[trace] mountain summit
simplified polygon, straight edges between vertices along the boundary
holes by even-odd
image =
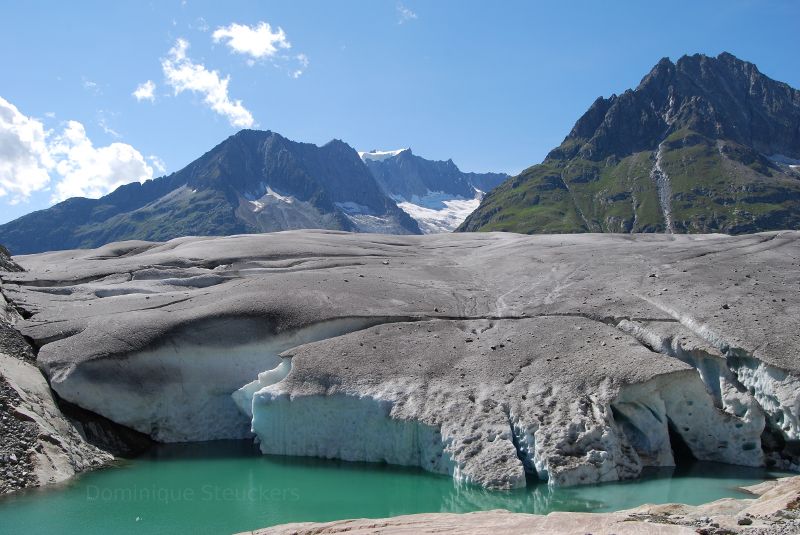
[[[542,163],[529,168],[487,195],[477,210],[461,225],[460,230],[502,230],[529,233],[562,232],[722,232],[734,234],[774,229],[800,228],[800,91],[763,75],[756,66],[725,52],[714,58],[700,54],[685,56],[674,63],[665,57],[642,80],[637,88],[609,98],[598,98],[577,122],[560,146],[551,151]]]
[[[418,224],[383,192],[355,150],[342,141],[334,140],[322,146],[291,141],[275,132],[244,130],[230,137],[178,172],[143,183],[128,184],[99,199],[71,198],[48,209],[29,214],[0,227],[0,241],[16,254],[75,248],[95,247],[113,241],[136,239],[160,241],[187,235],[222,235],[306,228],[319,228],[361,232],[377,232],[397,234],[420,234]]]

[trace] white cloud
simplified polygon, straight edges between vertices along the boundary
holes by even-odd
[[[62,179],[55,184],[55,192],[50,200],[54,202],[77,196],[96,198],[100,197],[122,185],[135,181],[143,182],[153,177],[153,170],[137,150],[125,143],[113,143],[104,147],[95,147],[87,136],[83,125],[76,121],[68,121],[63,133],[56,137],[50,147],[51,154],[57,159],[56,170]]]
[[[34,192],[54,190],[51,201],[56,202],[73,196],[100,197],[121,185],[135,181],[143,182],[153,177],[153,169],[136,149],[126,143],[115,143],[102,147],[95,147],[87,136],[83,125],[76,121],[69,121],[60,135],[47,130],[41,121],[24,115],[12,104],[0,97],[0,197],[9,196],[8,202],[13,204],[28,199]]]
[[[231,100],[228,94],[228,85],[231,77],[221,78],[216,70],[208,71],[204,65],[192,61],[186,54],[189,44],[185,39],[178,39],[175,45],[169,52],[167,58],[162,59],[162,68],[166,81],[173,89],[175,96],[187,90],[202,95],[206,104],[214,111],[226,117],[232,126],[248,128],[254,125],[253,115],[243,106],[241,100]]]
[[[166,165],[162,159],[155,155],[151,155],[147,157],[147,159],[156,171],[162,174],[166,172]]]
[[[224,42],[232,52],[246,56],[246,64],[251,67],[255,66],[258,61],[269,60],[274,66],[286,71],[289,76],[296,79],[304,73],[309,63],[308,57],[302,53],[293,56],[280,50],[293,48],[283,29],[278,27],[274,31],[270,24],[262,21],[252,27],[244,24],[233,23],[227,26],[219,27],[212,33],[212,38],[215,43]]]
[[[412,20],[417,19],[417,15],[411,10],[401,3],[398,3],[396,7],[397,12],[398,16],[398,24],[402,24],[408,22]]]
[[[137,101],[148,100],[152,102],[155,100],[154,92],[156,87],[155,83],[151,80],[147,80],[137,86],[132,95]]]
[[[84,77],[82,77],[82,82],[84,89],[91,92],[96,95],[103,94],[97,82],[91,80]]]
[[[15,203],[26,199],[34,192],[45,188],[50,182],[48,171],[56,165],[49,153],[46,140],[47,136],[44,126],[40,121],[23,115],[13,104],[0,97],[0,197],[10,196],[10,202]]]
[[[301,53],[295,56],[295,58],[299,66],[294,70],[290,74],[291,77],[295,79],[302,75],[309,65],[309,59],[305,54]]]
[[[233,23],[228,26],[217,28],[212,35],[214,42],[226,41],[227,46],[234,52],[250,56],[255,59],[261,59],[275,56],[279,49],[288,49],[292,46],[287,40],[285,32],[279,26],[274,33],[269,23],[261,22],[256,26],[252,27],[241,24]]]
[[[203,17],[198,17],[195,22],[194,24],[194,28],[202,32],[207,32],[210,28],[210,27],[207,22]],[[192,28],[192,25],[190,25],[190,28]]]
[[[108,124],[107,118],[105,116],[105,112],[101,111],[99,113],[99,118],[97,123],[100,128],[107,134],[113,137],[118,139],[122,137],[122,135],[111,127]]]

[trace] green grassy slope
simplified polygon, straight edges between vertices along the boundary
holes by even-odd
[[[524,233],[615,232],[662,232],[666,230],[664,215],[659,203],[656,184],[651,175],[656,159],[656,151],[644,151],[632,154],[620,160],[614,158],[598,161],[575,158],[564,160],[551,157],[510,179],[486,196],[480,207],[459,227],[463,231],[510,231]],[[671,208],[675,232],[703,233],[708,232],[740,233],[789,228],[800,228],[800,173],[774,163],[752,150],[732,142],[715,141],[687,129],[669,136],[662,145],[662,168],[668,177],[671,188]]]
[[[642,80],[637,88],[608,98],[598,98],[580,118],[560,146],[550,152],[545,161],[513,177],[486,196],[477,210],[459,227],[460,231],[512,231],[524,233],[598,232],[712,232],[737,233],[800,228],[800,140],[800,91],[761,74],[756,66],[724,52],[715,58],[702,55],[684,56],[675,63],[664,57]]]

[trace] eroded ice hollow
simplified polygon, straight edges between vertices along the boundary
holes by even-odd
[[[280,362],[279,353],[297,345],[337,336],[390,320],[383,318],[344,318],[321,322],[299,329],[289,329],[278,332],[269,323],[253,319],[232,317],[200,321],[164,335],[162,343],[111,358],[99,358],[49,370],[52,388],[64,399],[119,423],[144,433],[161,442],[178,442],[251,437],[249,419],[238,410],[230,395],[260,371],[277,366]]]
[[[749,420],[766,418],[766,433],[772,437],[764,449],[768,450],[768,462],[786,469],[798,470],[797,450],[800,439],[800,380],[787,372],[753,357],[740,348],[734,347],[706,326],[686,316],[674,313],[679,322],[648,321],[644,322],[621,320],[616,327],[633,336],[652,350],[687,363],[697,371],[715,405],[727,412]]]
[[[644,466],[674,466],[677,440],[697,459],[752,466],[764,464],[761,440],[765,420],[754,402],[738,414],[717,404],[695,369],[679,360],[655,353],[610,325],[580,317],[541,317],[515,320],[440,320],[382,325],[291,349],[277,367],[265,372],[233,395],[242,412],[252,418],[252,428],[264,453],[310,456],[417,466],[490,488],[516,488],[526,485],[526,474],[562,486],[638,477]]]

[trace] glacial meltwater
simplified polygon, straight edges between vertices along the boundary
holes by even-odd
[[[672,470],[651,471],[638,481],[553,490],[543,483],[524,490],[509,492],[486,491],[472,486],[457,485],[449,478],[414,469],[381,465],[260,455],[251,443],[240,441],[217,442],[162,446],[135,460],[121,462],[118,466],[90,473],[59,486],[11,495],[0,499],[0,534],[57,534],[228,534],[289,522],[330,520],[363,517],[383,517],[426,512],[463,512],[504,508],[515,512],[546,513],[553,511],[609,511],[633,507],[646,503],[676,502],[698,504],[726,497],[748,497],[736,488],[787,474],[764,470],[698,462]]]

